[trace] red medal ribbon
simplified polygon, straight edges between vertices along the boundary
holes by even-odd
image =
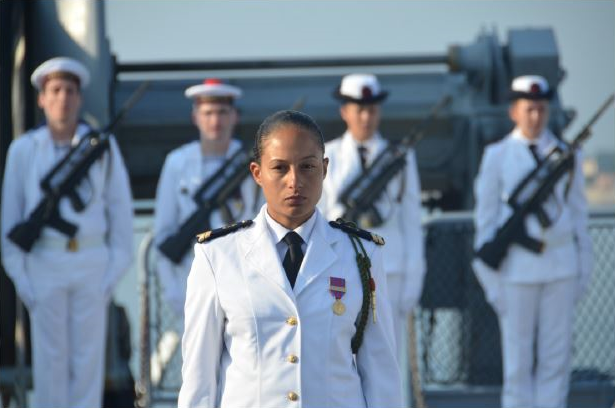
[[[330,293],[334,296],[336,300],[340,300],[344,295],[346,291],[346,287],[345,280],[344,278],[330,277],[330,287],[329,289]]]

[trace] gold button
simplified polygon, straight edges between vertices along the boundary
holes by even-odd
[[[298,362],[298,357],[295,355],[292,354],[288,356],[287,359],[288,362],[293,363],[293,364]]]
[[[297,393],[293,392],[289,392],[287,395],[287,398],[291,401],[297,401],[299,399],[299,395]]]
[[[296,326],[298,323],[297,318],[293,316],[290,317],[286,319],[286,323],[291,326]]]

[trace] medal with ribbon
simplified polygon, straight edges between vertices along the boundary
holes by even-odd
[[[332,307],[333,312],[337,315],[341,315],[345,312],[346,308],[341,299],[346,292],[346,286],[344,278],[330,277],[330,285],[329,289],[330,293],[334,296],[335,300]]]

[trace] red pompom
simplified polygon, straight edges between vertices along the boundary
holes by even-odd
[[[202,82],[206,85],[217,85],[222,84],[222,81],[220,79],[214,78],[209,78],[207,79],[206,79]]]

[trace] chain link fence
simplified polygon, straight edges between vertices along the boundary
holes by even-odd
[[[482,290],[471,268],[473,249],[473,220],[469,213],[441,215],[425,223],[427,273],[420,306],[415,312],[421,375],[424,385],[502,385],[502,366],[499,327],[496,315],[486,301]],[[593,214],[590,221],[590,234],[592,238],[595,264],[591,284],[585,296],[576,307],[573,339],[572,382],[596,382],[612,384],[615,378],[615,321],[613,315],[615,301],[615,214]]]
[[[497,386],[502,383],[501,349],[497,317],[486,301],[482,290],[471,268],[473,249],[473,222],[470,214],[443,214],[425,223],[427,273],[420,306],[415,310],[415,325],[420,374],[423,386],[492,385]],[[591,216],[590,231],[594,244],[595,266],[591,285],[586,295],[577,308],[574,333],[572,382],[598,382],[612,384],[615,377],[615,320],[613,314],[615,305],[615,214]],[[175,403],[181,383],[181,335],[184,324],[164,301],[160,282],[154,268],[155,262],[150,235],[142,243],[140,258],[141,280],[140,377],[138,383],[139,405],[144,407]]]

